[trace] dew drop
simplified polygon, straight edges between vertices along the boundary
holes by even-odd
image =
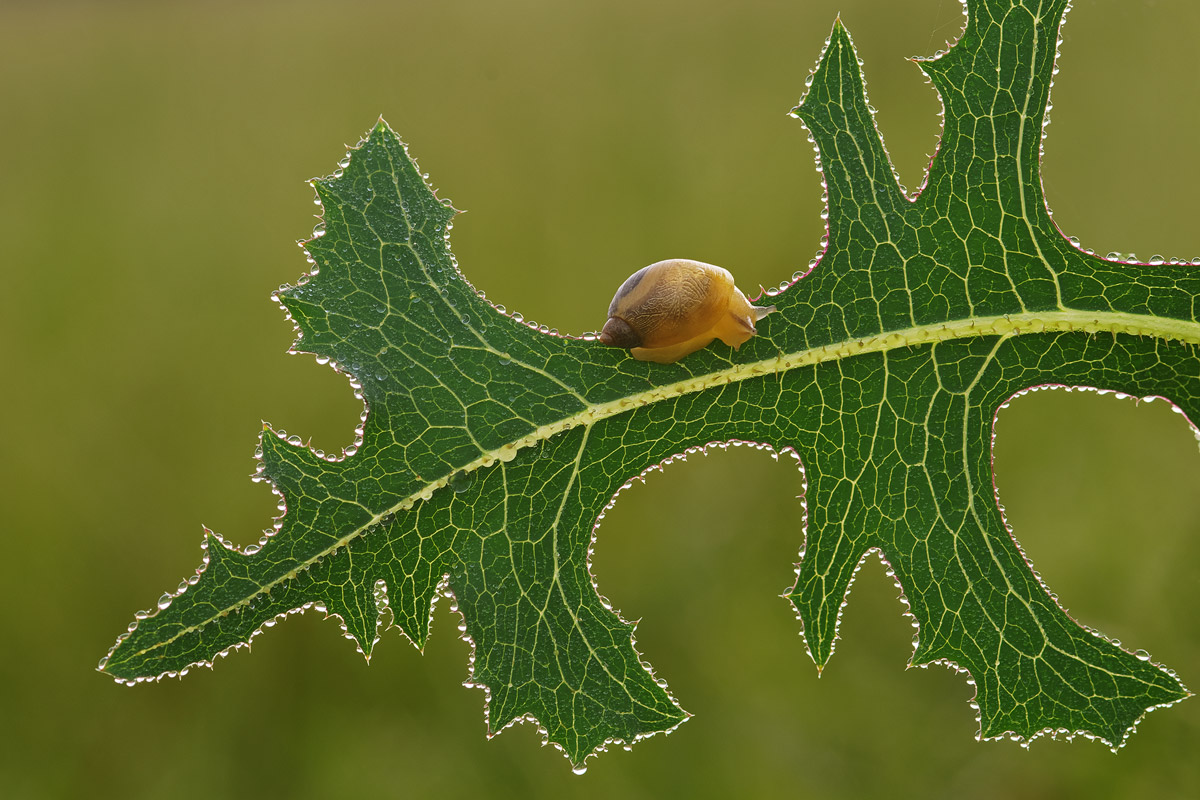
[[[474,473],[460,471],[450,478],[449,484],[456,494],[461,494],[467,492],[474,480]]]
[[[1151,657],[1147,651],[1143,649],[1139,649],[1134,654],[1139,660],[1144,661],[1149,661]]]
[[[170,606],[172,601],[172,597],[169,593],[165,593],[158,599],[157,607],[161,610],[165,609]]]

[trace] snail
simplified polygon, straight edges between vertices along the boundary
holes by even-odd
[[[631,275],[618,289],[608,310],[609,317],[598,338],[606,345],[630,349],[635,360],[671,363],[706,346],[717,338],[736,349],[756,333],[755,323],[776,310],[772,307],[754,307],[736,286],[732,275],[721,267],[686,259],[671,259],[652,264]]]

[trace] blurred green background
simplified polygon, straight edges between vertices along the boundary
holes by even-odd
[[[776,284],[807,264],[822,232],[819,180],[802,124],[787,117],[838,11],[858,44],[881,129],[905,184],[918,186],[939,130],[937,97],[907,57],[935,52],[962,27],[957,0],[809,0],[736,2],[457,2],[0,3],[0,323],[7,363],[0,415],[0,605],[4,610],[0,688],[0,797],[48,797],[666,797],[1186,797],[1200,792],[1200,700],[1150,715],[1118,757],[1094,742],[976,743],[970,686],[944,668],[905,670],[912,631],[880,563],[869,559],[855,583],[836,655],[819,680],[783,599],[801,537],[798,471],[744,447],[692,459],[627,490],[601,530],[593,562],[599,585],[628,618],[642,618],[637,645],[695,718],[672,734],[594,759],[583,779],[526,724],[485,741],[482,692],[462,688],[468,652],[443,601],[423,658],[395,633],[384,637],[369,668],[335,626],[314,613],[287,621],[211,671],[128,690],[92,670],[128,622],[200,563],[201,522],[243,544],[270,522],[273,496],[247,479],[261,418],[332,451],[350,442],[359,407],[342,376],[284,352],[293,335],[267,294],[306,268],[295,241],[310,234],[315,209],[305,179],[328,173],[381,113],[405,139],[442,194],[463,209],[452,242],[464,272],[493,300],[567,333],[598,329],[613,288],[638,266],[680,255],[727,265],[745,287]],[[998,417],[997,484],[1019,542],[1074,616],[1175,668],[1192,688],[1200,684],[1200,452],[1186,421],[1167,405],[1056,391],[1020,397]],[[1182,0],[1080,0],[1066,25],[1042,179],[1060,227],[1100,252],[1199,256],[1196,127],[1200,120],[1200,6]]]

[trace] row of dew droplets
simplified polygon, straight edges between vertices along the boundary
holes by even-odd
[[[265,532],[256,543],[240,549],[207,528],[202,542],[203,562],[193,575],[180,582],[175,592],[166,592],[158,599],[155,609],[138,611],[126,631],[118,637],[113,647],[98,663],[97,669],[105,670],[114,651],[138,629],[139,623],[170,607],[174,599],[184,593],[188,587],[196,585],[210,560],[208,553],[210,539],[214,538],[229,550],[249,556],[257,554],[270,538],[282,528],[284,515],[287,509],[283,496],[277,489],[271,489],[280,498],[276,506],[281,515],[274,519],[272,529]],[[355,430],[355,438],[353,444],[345,448],[341,457],[328,455],[313,448],[312,453],[325,460],[338,461],[355,454],[362,443],[367,412],[361,384],[353,373],[361,370],[361,364],[351,364],[349,373],[327,356],[314,356],[318,364],[331,364],[336,372],[346,374],[357,398],[365,403],[360,418],[360,423]],[[298,287],[307,285],[311,279],[321,272],[315,259],[305,250],[308,269],[295,283]],[[261,440],[254,454],[258,462],[251,479],[256,482],[266,481]],[[285,284],[271,294],[272,301],[279,303],[289,321],[291,320],[299,338],[301,333],[282,301],[280,294],[292,288]],[[303,447],[308,445],[297,435],[290,436],[283,430],[273,431],[277,437],[289,445]],[[324,220],[319,220],[313,230],[312,239],[324,237],[326,231]],[[333,177],[341,177],[345,168],[349,166],[350,154],[346,153]],[[185,675],[189,669],[185,667],[181,670],[172,670],[156,677],[173,677]],[[270,618],[252,634],[250,638],[265,628],[273,627],[277,622],[278,618]],[[327,613],[322,604],[309,604],[287,613],[301,612],[310,606]],[[117,681],[131,685],[155,678],[137,678]],[[224,656],[237,647],[244,646],[249,642],[241,642],[217,655]],[[240,604],[252,609],[256,607],[254,599],[248,599]],[[380,601],[377,593],[377,602],[386,608],[386,595]],[[313,200],[315,205],[322,206],[319,196]],[[336,555],[341,548],[336,548],[330,555]],[[196,663],[211,666],[210,661]],[[315,563],[321,563],[324,558],[318,558]],[[296,354],[295,349],[290,349],[289,353]],[[269,594],[273,592],[272,587],[267,590]],[[302,248],[305,242],[299,242]],[[346,632],[345,624],[342,631]]]
[[[169,607],[174,599],[184,593],[188,588],[197,584],[210,561],[208,554],[210,531],[204,527],[205,535],[201,542],[202,562],[192,575],[182,580],[174,593],[166,592],[157,601],[156,608],[151,610],[140,610],[135,613],[135,619],[128,624],[126,631],[118,635],[115,642],[106,655],[101,658],[97,665],[97,671],[105,671],[113,653],[138,629],[140,622],[150,618]],[[179,669],[168,671],[156,677],[139,677],[128,679],[114,677],[117,682],[131,687],[143,682],[160,679],[164,677],[181,677],[187,674],[191,666],[205,664],[211,666],[211,662],[199,662]]]
[[[1189,259],[1173,257],[1167,258],[1159,254],[1154,254],[1145,264],[1152,266],[1160,266],[1164,264],[1200,266],[1200,257]],[[1128,253],[1124,254],[1114,251],[1105,255],[1105,260],[1115,262],[1133,264],[1142,264],[1135,253]],[[1069,237],[1069,241],[1078,246],[1079,240],[1075,237]],[[1083,251],[1092,254],[1091,250]]]
[[[200,581],[201,575],[208,563],[207,550],[208,535],[216,536],[221,543],[235,551],[240,550],[205,527],[206,536],[204,544],[205,556],[202,566],[190,577],[180,582],[175,593],[166,592],[158,600],[157,607],[159,611],[167,609],[175,598],[183,594],[189,586],[194,586]],[[264,532],[255,543],[240,548],[241,553],[248,556],[257,554],[268,542],[272,536],[282,528],[284,516],[287,510],[286,502],[281,492],[272,487],[272,491],[278,498],[276,509],[280,514],[273,519],[272,528]],[[252,482],[261,482],[266,479],[263,474],[265,466],[262,460],[263,452],[261,443],[255,448],[256,470],[251,476]],[[304,446],[299,436],[289,436],[282,430],[275,434],[281,439],[294,446]],[[276,621],[268,620],[263,627],[273,627]],[[253,609],[253,601],[249,605]]]
[[[1063,43],[1062,31],[1069,16],[1068,12],[1072,10],[1072,6],[1068,2],[1059,21],[1055,51],[1054,65],[1051,73],[1050,88],[1052,92],[1055,79],[1061,70],[1058,64],[1061,54],[1061,47]],[[1164,264],[1200,266],[1200,257],[1190,259],[1173,257],[1168,258],[1155,253],[1145,264],[1151,266],[1160,266]],[[1044,159],[1045,152],[1044,147],[1053,104],[1050,100],[1048,94],[1039,147],[1039,160]],[[1105,257],[1106,261],[1131,264],[1141,264],[1136,254],[1111,251]],[[1095,251],[1091,248],[1082,247],[1079,238],[1074,236],[1066,236],[1067,241],[1077,249],[1089,255],[1095,255]],[[1053,220],[1053,212],[1047,201],[1046,209],[1047,215]],[[961,0],[965,10],[966,0]]]
[[[469,633],[466,618],[459,606],[457,599],[449,585],[449,575],[444,575],[433,598],[444,597],[449,601],[449,610],[460,618],[457,628],[460,639],[469,645],[470,652],[468,658],[468,676],[462,685],[467,688],[481,689],[485,694],[484,714],[488,740],[493,738],[519,722],[526,722],[535,726],[538,732],[543,738],[543,746],[551,744],[566,756],[566,751],[560,743],[550,741],[547,729],[534,717],[528,714],[515,717],[505,723],[502,727],[494,728],[491,719],[492,692],[488,685],[475,680],[475,672],[477,645]],[[584,775],[587,770],[586,765],[582,762],[571,767],[575,775]],[[597,752],[605,752],[607,742],[598,747],[583,760]],[[433,620],[433,604],[431,604],[429,621]],[[640,734],[635,737],[635,741],[645,738]]]
[[[543,324],[539,324],[532,320],[527,321],[522,313],[518,311],[509,312],[504,304],[498,304],[487,301],[495,311],[527,327],[540,333],[556,336],[562,335],[558,329]],[[599,338],[596,332],[588,332],[579,337],[589,341]],[[476,290],[478,296],[486,301],[486,295],[481,291]],[[464,316],[464,322],[469,321]]]
[[[698,454],[707,457],[712,449],[727,450],[731,447],[747,447],[768,453],[773,460],[777,461],[782,453],[794,458],[803,483],[802,493],[798,497],[806,520],[808,511],[805,501],[807,486],[803,464],[795,450],[788,446],[779,451],[767,443],[748,440],[730,439],[691,446],[682,451],[669,456],[657,463],[651,465],[629,479],[617,489],[597,515],[592,526],[586,559],[591,586],[604,608],[625,622],[623,615],[599,589],[593,567],[593,558],[598,532],[608,512],[614,508],[622,492],[633,487],[635,483],[645,484],[651,473],[664,471],[666,467],[678,461],[686,461],[690,456]],[[586,759],[607,751],[610,744],[620,744],[623,750],[632,751],[632,745],[658,733],[636,733],[631,740],[608,739],[584,757],[584,761],[573,767],[574,774],[581,775],[587,772]],[[656,675],[651,665],[642,658],[634,640],[633,644],[640,665],[678,707],[678,703],[670,691],[666,680]],[[686,715],[675,727],[659,732],[668,736],[691,715],[684,711]],[[803,544],[800,546],[800,559],[804,554]]]
[[[806,270],[796,270],[789,280],[782,280],[778,286],[764,290],[768,297],[775,297],[812,272],[819,263],[827,250],[829,241],[829,199],[828,188],[821,161],[820,150],[811,132],[805,127],[808,141],[813,148],[815,169],[820,177],[822,193],[821,198],[822,209],[820,216],[824,224],[824,231],[814,257],[808,261]],[[815,80],[815,75],[832,41],[832,33],[825,38],[822,50],[813,68],[807,75],[804,82],[805,92],[797,105],[802,104]],[[799,121],[800,117],[794,109],[787,115]],[[861,68],[862,63],[860,58],[859,63]]]
[[[982,725],[976,735],[978,741],[1008,739],[1028,750],[1033,740],[1047,735],[1054,740],[1062,734],[1068,742],[1080,737],[1093,741],[1098,740],[1107,744],[1115,754],[1130,737],[1145,714],[1156,708],[1165,708],[1185,698],[1150,708],[1127,729],[1118,743],[1084,730],[1070,730],[1066,728],[1044,728],[1027,736],[1008,731],[987,737],[982,736]],[[991,440],[994,448],[997,435],[997,423],[1000,411],[1009,407],[1012,401],[1019,397],[1045,391],[1090,392],[1099,395],[1110,395],[1120,400],[1132,399],[1137,402],[1167,401],[1174,412],[1188,418],[1180,407],[1160,396],[1139,397],[1122,392],[1083,385],[1048,384],[1029,386],[1017,392],[997,408],[996,417],[993,422]],[[993,483],[994,498],[1002,517],[1003,523],[1025,564],[1046,595],[1065,613],[1070,613],[1060,600],[1059,595],[1051,590],[1015,536],[999,494],[999,488]],[[1078,622],[1082,629],[1094,637],[1123,650],[1143,662],[1151,662],[1152,655],[1144,649],[1126,650],[1120,639],[1113,638],[1090,626]],[[1161,671],[1178,681],[1176,670],[1154,663]],[[970,707],[977,712],[976,723],[981,723],[978,702],[972,701]],[[1195,437],[1200,441],[1200,430],[1188,420]],[[973,678],[969,683],[975,685]]]

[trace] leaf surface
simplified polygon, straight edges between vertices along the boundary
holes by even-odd
[[[1041,583],[1005,526],[992,483],[992,431],[996,410],[1016,393],[1047,384],[1091,386],[1138,396],[1166,396],[1191,419],[1200,419],[1200,275],[1190,264],[1125,264],[1098,258],[1064,238],[1049,217],[1039,174],[1040,147],[1065,0],[1030,6],[1001,0],[974,1],[961,40],[943,56],[920,62],[946,106],[942,141],[922,191],[910,199],[899,185],[873,121],[853,43],[838,21],[796,114],[813,134],[827,187],[828,231],[820,261],[770,301],[780,310],[759,323],[759,335],[735,351],[719,343],[669,366],[637,361],[598,342],[538,331],[487,303],[459,272],[446,242],[454,209],[433,194],[397,136],[381,120],[335,176],[313,182],[324,209],[324,232],[307,243],[313,273],[277,295],[301,333],[294,347],[351,374],[367,409],[357,443],[335,458],[266,430],[261,441],[261,474],[282,495],[287,510],[258,545],[239,550],[211,533],[196,577],[134,621],[100,667],[126,682],[182,673],[244,643],[283,615],[314,606],[335,614],[368,656],[385,618],[422,648],[438,592],[451,594],[474,650],[470,682],[487,690],[490,731],[520,719],[535,721],[577,766],[596,749],[673,729],[688,716],[637,654],[633,626],[616,615],[594,585],[588,564],[593,531],[609,501],[631,477],[690,448],[743,439],[796,452],[806,468],[808,514],[795,587],[790,591],[810,653],[820,668],[832,657],[841,605],[860,561],[872,551],[886,558],[919,626],[912,664],[945,663],[971,673],[983,737],[1084,733],[1119,747],[1142,714],[1188,695],[1173,673],[1077,624]]]

